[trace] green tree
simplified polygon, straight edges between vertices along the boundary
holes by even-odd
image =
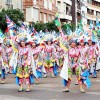
[[[54,21],[45,23],[41,22],[37,22],[37,23],[32,22],[31,26],[35,28],[37,32],[38,31],[39,33],[40,30],[45,31],[47,28],[49,32],[50,31],[54,31],[58,32],[58,30],[56,26],[55,25]]]
[[[45,24],[45,25],[49,32],[50,31],[54,31],[58,32],[58,30],[56,26],[54,21],[50,22],[49,22]]]
[[[38,23],[34,23],[33,26],[36,30],[36,31],[40,32],[38,31],[43,30],[44,32],[45,28],[45,24],[41,22],[36,22]]]
[[[14,23],[17,23],[15,24],[19,25],[19,21],[24,21],[24,14],[18,9],[6,9],[8,10],[2,9],[0,13],[0,29],[3,31],[5,31],[6,27],[7,29],[6,18],[6,14],[12,21],[13,19]]]

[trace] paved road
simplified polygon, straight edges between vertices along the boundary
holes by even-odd
[[[11,75],[7,76],[6,83],[7,84],[2,85],[1,83],[0,86],[0,100],[100,100],[100,72],[98,72],[98,78],[94,79],[93,78],[91,79],[92,83],[92,87],[89,89],[88,90],[86,89],[87,92],[84,94],[80,93],[79,90],[78,86],[76,86],[74,85],[75,81],[76,80],[74,76],[73,77],[73,81],[71,86],[70,93],[64,93],[62,92],[63,88],[62,84],[62,80],[60,77],[54,78],[50,78],[52,77],[45,78],[41,80],[40,79],[40,84],[38,85],[33,85],[32,87],[32,91],[30,93],[26,93],[25,91],[21,93],[16,92],[18,91],[18,87],[15,83],[15,80],[14,75]]]

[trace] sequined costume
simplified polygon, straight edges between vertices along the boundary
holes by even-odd
[[[30,48],[28,47],[19,47],[18,50],[18,63],[16,76],[19,78],[19,84],[26,83],[26,84],[30,84],[30,55],[29,51],[30,53]]]

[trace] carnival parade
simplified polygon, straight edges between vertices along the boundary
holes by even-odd
[[[98,21],[96,26],[90,25],[89,29],[81,24],[76,28],[75,32],[72,32],[67,26],[66,29],[68,31],[64,31],[61,27],[61,24],[59,20],[59,16],[57,13],[54,21],[56,26],[58,29],[58,33],[54,31],[50,32],[47,29],[44,33],[42,30],[38,33],[39,32],[35,33],[31,31],[22,23],[22,26],[17,28],[17,30],[13,27],[15,27],[15,23],[6,15],[6,19],[8,31],[8,35],[4,34],[1,30],[0,35],[0,81],[1,85],[9,84],[7,83],[6,82],[6,76],[11,74],[16,77],[15,78],[15,82],[19,87],[18,92],[24,92],[22,91],[31,92],[31,87],[34,87],[33,84],[37,84],[38,86],[41,82],[41,78],[43,80],[51,77],[55,79],[56,78],[60,76],[62,78],[62,82],[64,87],[64,90],[62,87],[63,92],[70,92],[70,86],[72,82],[73,78],[74,75],[76,79],[76,83],[73,84],[79,85],[78,86],[80,93],[84,93],[86,92],[84,88],[84,87],[91,88],[92,88],[91,78],[96,78],[98,77],[97,70],[100,70],[100,41],[98,37],[97,38],[97,34],[99,34],[100,28],[99,30],[100,25]],[[69,34],[65,34],[66,32]]]

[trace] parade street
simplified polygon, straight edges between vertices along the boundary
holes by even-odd
[[[16,91],[18,91],[18,87],[15,83],[15,80],[14,75],[10,75],[6,77],[10,77],[6,79],[6,84],[2,85],[1,83],[0,86],[0,100],[100,100],[100,74],[98,71],[98,78],[91,78],[92,83],[92,87],[90,89],[86,89],[86,93],[80,93],[78,86],[74,85],[74,84],[76,81],[75,77],[73,75],[73,81],[75,82],[72,82],[71,88],[69,93],[63,92],[62,91],[63,89],[62,80],[60,77],[54,78],[49,77],[47,78],[43,78],[41,81],[40,79],[40,84],[38,85],[33,85],[31,91],[32,92],[27,93],[24,91],[20,93]]]

